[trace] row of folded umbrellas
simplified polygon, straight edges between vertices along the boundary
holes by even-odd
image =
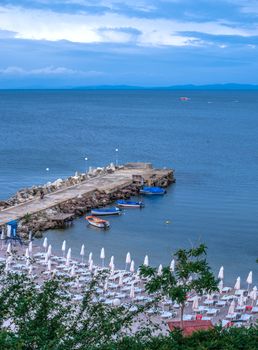
[[[71,247],[67,249],[67,245],[65,240],[64,240],[61,247],[62,254],[65,259],[65,265],[70,266],[72,258],[72,252]],[[43,247],[45,251],[45,262],[51,265],[52,245],[48,244],[48,240],[46,236],[43,242]],[[127,252],[125,259],[125,270],[129,269],[130,272],[135,272],[135,263],[131,256],[130,252]],[[217,276],[220,281],[218,286],[221,293],[223,291],[224,272],[224,268],[225,267],[221,266]],[[27,260],[27,265],[30,265],[30,258],[33,252],[33,244],[31,240],[28,246],[25,251],[25,256]],[[9,256],[6,261],[7,265],[7,269],[12,257],[12,245],[9,241],[6,251]],[[253,282],[253,274],[251,270],[247,275],[246,282],[249,291],[249,289]],[[104,267],[105,265],[105,259],[106,257],[104,248],[101,248],[99,257],[101,261],[101,266]],[[93,270],[93,254],[91,251],[88,256],[88,266],[89,270]],[[110,261],[108,265],[112,273],[114,272],[115,268],[114,260],[114,256],[111,256]],[[234,287],[235,290],[241,290],[241,279],[238,275]],[[86,245],[82,244],[80,254],[83,263],[85,259],[85,246]],[[175,260],[171,259],[170,268],[171,272],[174,272],[175,268]],[[147,254],[143,261],[143,265],[148,266],[149,264],[149,258]],[[161,275],[163,267],[161,263],[158,268],[158,275]],[[2,242],[2,250],[3,248],[3,240]]]

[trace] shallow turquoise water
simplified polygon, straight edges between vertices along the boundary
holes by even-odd
[[[82,242],[86,244],[87,252],[93,251],[97,263],[99,260],[99,250],[104,245],[108,258],[114,254],[117,267],[123,267],[126,252],[130,251],[136,262],[141,263],[145,254],[149,255],[151,264],[169,263],[172,251],[180,247],[186,247],[199,242],[204,242],[208,245],[210,262],[215,271],[223,264],[225,268],[226,278],[230,283],[239,275],[244,279],[252,268],[257,281],[258,266],[255,262],[258,254],[258,92],[236,91],[193,91],[189,92],[163,91],[1,91],[0,96],[0,118],[1,126],[0,149],[0,198],[6,198],[20,188],[70,175],[77,170],[82,171],[88,166],[100,166],[116,159],[115,149],[119,147],[118,158],[120,163],[131,161],[149,161],[160,167],[171,167],[176,169],[177,183],[170,187],[165,197],[145,198],[146,206],[143,210],[127,210],[122,217],[111,218],[111,229],[107,232],[100,232],[88,227],[82,217],[69,230],[48,232],[49,239],[57,248],[65,238],[73,249],[73,255],[78,254]],[[189,96],[191,100],[183,103],[179,101],[179,96]],[[166,225],[165,220],[171,220],[171,224]],[[46,166],[51,169],[46,173]],[[85,156],[89,159],[86,165]]]

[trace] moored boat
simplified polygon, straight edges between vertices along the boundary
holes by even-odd
[[[142,208],[144,207],[144,203],[142,202],[133,201],[123,200],[117,200],[116,203],[119,207],[136,208]]]
[[[86,216],[86,220],[89,221],[87,222],[93,226],[100,228],[109,228],[110,224],[107,220],[104,220],[94,216]]]
[[[140,190],[140,194],[149,195],[164,195],[166,192],[166,190],[160,187],[148,187],[146,186],[144,187]]]
[[[113,207],[109,208],[105,208],[93,209],[91,211],[91,215],[98,215],[102,216],[107,215],[120,215],[121,213],[121,209],[117,207]]]

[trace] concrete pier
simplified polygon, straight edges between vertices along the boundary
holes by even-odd
[[[148,163],[130,163],[117,169],[112,173],[102,175],[86,180],[82,183],[59,190],[49,194],[45,195],[43,199],[37,198],[27,201],[26,202],[0,211],[0,226],[5,224],[12,220],[18,220],[24,217],[25,215],[38,213],[57,206],[63,203],[80,197],[81,196],[91,196],[96,191],[102,192],[108,194],[127,187],[138,181],[138,183],[150,185],[160,185],[163,179],[169,182],[174,182],[173,170],[169,169],[155,169]]]

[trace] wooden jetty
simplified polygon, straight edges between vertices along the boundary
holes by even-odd
[[[172,169],[154,169],[150,163],[129,163],[118,168],[113,172],[91,178],[84,181],[79,184],[64,188],[45,195],[43,199],[37,198],[27,201],[23,203],[0,211],[0,227],[12,220],[18,220],[22,218],[27,214],[33,214],[50,209],[60,204],[80,197],[81,196],[91,195],[96,191],[104,192],[104,193],[109,194],[118,190],[121,190],[131,185],[135,182],[139,182],[142,184],[154,185],[159,184],[164,179],[169,179],[170,182],[174,182],[173,171]],[[62,222],[63,217],[59,218]]]

